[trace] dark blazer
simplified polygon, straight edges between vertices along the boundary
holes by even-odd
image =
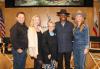
[[[38,42],[38,57],[37,55],[38,58],[36,59],[41,60],[43,59],[43,54],[45,53],[43,53],[42,40],[42,36],[43,36],[41,32],[37,32]]]
[[[73,42],[72,44],[73,38],[73,27],[74,27],[72,23],[68,21],[67,20],[64,26],[62,26],[60,21],[58,22],[56,22],[56,30],[57,34],[58,46],[58,52],[62,53],[66,52],[64,53],[72,51],[72,48],[73,44],[72,46]]]
[[[48,59],[47,61],[48,57],[47,58],[48,54],[51,54],[51,59],[55,59],[56,61],[57,57],[57,39],[55,31],[54,34],[55,32],[54,36],[50,36],[49,31],[48,30],[44,32],[43,35],[43,43],[44,55],[45,53],[44,58],[46,60],[44,60],[47,64],[49,60]]]
[[[28,29],[26,25],[21,25],[21,24],[17,22],[10,30],[10,35],[12,46],[15,50],[19,49],[19,48],[23,49],[27,49],[28,47],[28,42],[27,33],[27,29]]]

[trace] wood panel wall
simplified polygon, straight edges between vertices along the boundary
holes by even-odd
[[[71,13],[70,17],[67,18],[72,21],[71,16],[72,14],[78,10],[81,10],[87,14],[87,18],[86,21],[88,24],[91,32],[91,29],[93,21],[93,9],[88,7],[83,8],[85,7],[36,7],[28,8],[30,7],[27,8],[9,8],[5,9],[5,19],[6,33],[8,37],[9,35],[9,31],[11,27],[12,27],[16,20],[15,19],[16,13],[20,11],[21,11],[25,12],[26,16],[26,22],[28,26],[30,22],[32,16],[37,14],[38,15],[41,17],[41,22],[43,26],[46,26],[48,20],[47,15],[51,16],[53,22],[54,21],[55,22],[59,20],[59,18],[56,13],[56,12],[60,11],[60,9],[64,8],[65,9],[69,12]]]

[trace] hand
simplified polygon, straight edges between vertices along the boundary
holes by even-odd
[[[18,49],[17,50],[18,53],[22,53],[24,51],[20,48]]]
[[[84,50],[84,54],[87,54],[89,50],[87,48],[85,49]]]
[[[49,60],[51,58],[51,54],[49,54],[48,56]]]

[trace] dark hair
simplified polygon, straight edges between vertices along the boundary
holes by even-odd
[[[21,14],[25,15],[25,13],[23,12],[18,12],[16,15],[17,18],[19,14]]]

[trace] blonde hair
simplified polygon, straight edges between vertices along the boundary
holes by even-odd
[[[84,27],[84,23],[85,22],[81,23],[80,27],[80,31],[81,33]]]
[[[30,24],[30,26],[33,26],[34,24],[34,20],[37,16],[40,20],[40,16],[36,15],[35,15],[33,16],[32,16]]]
[[[85,21],[84,16],[80,24],[79,29],[80,27],[80,33],[82,31],[84,27]],[[78,23],[76,19],[73,21],[76,23]],[[78,25],[75,25],[76,28]]]

